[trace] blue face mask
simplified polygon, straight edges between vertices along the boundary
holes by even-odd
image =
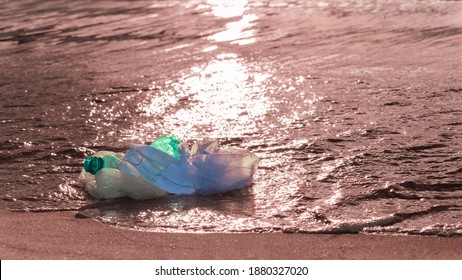
[[[191,194],[196,192],[193,181],[189,175],[189,172],[183,168],[180,160],[158,149],[148,146],[134,146],[129,149],[124,158],[116,168],[121,171],[141,178],[151,183],[157,187],[171,194]]]

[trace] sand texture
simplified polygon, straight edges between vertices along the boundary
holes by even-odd
[[[0,210],[0,259],[153,259],[335,259],[462,259],[462,238],[450,238],[426,236],[393,236],[354,234],[292,234],[270,233],[227,234],[157,233],[136,231],[112,227],[90,219],[75,219],[76,212],[22,213]]]

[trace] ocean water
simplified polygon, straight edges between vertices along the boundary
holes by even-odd
[[[0,1],[0,205],[15,211],[78,211],[77,218],[91,217],[109,225],[156,232],[243,232],[362,233],[462,236],[462,1],[361,0],[227,1],[210,0],[164,1]],[[222,144],[250,150],[262,159],[253,184],[248,188],[216,196],[173,196],[149,200],[98,200],[89,196],[76,182],[84,158],[98,150],[125,151],[131,144],[148,143],[166,133],[176,134],[187,142],[217,138]]]

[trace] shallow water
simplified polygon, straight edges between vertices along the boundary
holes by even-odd
[[[462,3],[457,1],[227,1],[93,1],[13,1],[0,3],[0,125],[0,204],[17,211],[48,211],[79,210],[79,217],[92,217],[109,224],[149,231],[228,232],[339,232],[407,233],[449,236],[462,236]],[[262,159],[251,188],[217,196],[177,196],[141,201],[126,199],[97,201],[75,184],[84,157],[98,150],[124,151],[133,143],[147,143],[165,133],[173,133],[190,142],[205,138],[218,139],[224,144],[249,149]]]

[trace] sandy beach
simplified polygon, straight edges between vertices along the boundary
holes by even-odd
[[[145,259],[331,259],[415,259],[462,259],[462,238],[450,238],[423,236],[386,236],[355,234],[285,234],[279,233],[219,234],[154,233],[128,230],[109,226],[90,219],[75,219],[76,212],[28,213],[12,212],[2,209],[0,213],[0,259],[132,259],[136,260]]]

